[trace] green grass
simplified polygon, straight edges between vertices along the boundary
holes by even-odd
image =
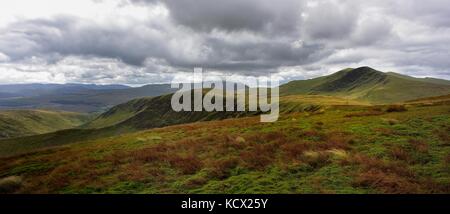
[[[5,138],[10,138],[33,135],[47,133],[57,131],[57,130],[73,128],[82,124],[88,121],[89,117],[88,115],[84,114],[68,112],[51,111],[43,110],[5,110],[0,112],[0,139]]]

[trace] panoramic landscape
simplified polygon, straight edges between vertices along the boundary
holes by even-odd
[[[265,0],[228,1],[120,0],[107,2],[86,0],[64,4],[49,0],[57,9],[48,9],[37,3],[30,3],[35,10],[26,10],[18,4],[0,3],[0,8],[19,12],[0,11],[0,71],[0,194],[136,194],[312,194],[363,194],[450,193],[450,36],[449,12],[444,1],[433,0],[428,6],[421,7],[419,1],[365,3],[358,1],[305,1],[283,0],[276,4]],[[180,112],[173,105],[181,85],[192,85],[183,92],[186,96],[175,101],[188,102]],[[272,109],[264,109],[262,98],[267,91]],[[210,111],[204,101],[211,93],[215,95],[211,102],[216,107]],[[199,79],[191,75],[196,68],[203,68],[203,77]],[[268,113],[276,114],[275,120],[263,122],[263,116]],[[221,83],[231,83],[233,89],[218,90]],[[257,85],[248,84],[250,78],[260,78]],[[259,86],[263,78],[270,79],[271,84]],[[231,94],[232,104],[223,102]],[[204,106],[197,107],[198,97]],[[258,98],[249,96],[256,91]],[[224,111],[230,106],[237,110]],[[200,83],[207,87],[195,88]]]
[[[280,86],[280,119],[273,123],[260,123],[258,112],[174,112],[170,106],[170,90],[160,96],[139,98],[117,105],[102,113],[72,113],[53,110],[5,110],[1,112],[0,169],[2,180],[1,191],[21,193],[448,193],[450,189],[450,81],[425,78],[415,78],[394,73],[384,73],[367,67],[345,69],[331,75],[308,80],[293,81]],[[406,89],[399,86],[411,86]]]

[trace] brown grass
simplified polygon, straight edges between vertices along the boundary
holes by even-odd
[[[301,161],[305,163],[306,163],[314,168],[319,168],[324,166],[330,163],[330,153],[326,152],[309,151],[305,151],[307,152],[304,152],[301,158]]]
[[[179,169],[180,169],[183,174],[194,174],[202,168],[203,164],[201,160],[197,157],[191,154],[184,156],[179,156],[175,155],[173,156],[169,156],[167,161],[171,164],[170,165]]]
[[[449,131],[450,133],[450,128],[445,129],[447,130],[443,129],[439,130],[438,129],[437,134],[442,143],[442,145],[446,146],[450,146],[450,136]]]
[[[326,138],[325,142],[326,147],[322,149],[338,149],[349,150],[350,148],[350,144],[354,144],[354,140],[353,136],[343,132],[331,132],[326,134]]]
[[[215,178],[223,179],[229,177],[232,169],[233,169],[238,166],[239,162],[239,160],[237,158],[233,157],[231,158],[229,158],[212,161],[209,165],[210,165],[209,175]]]
[[[271,164],[273,159],[274,159],[275,148],[274,144],[257,144],[252,147],[249,148],[249,150],[241,152],[240,155],[240,159],[243,160],[245,166],[250,169],[259,170],[264,170],[267,166]]]
[[[311,149],[311,145],[307,143],[292,143],[290,144],[285,144],[281,146],[281,150],[283,151],[283,156],[286,160],[290,161],[295,160],[299,160],[305,151],[309,150]]]
[[[344,115],[344,117],[348,118],[359,117],[372,116],[376,116],[384,114],[384,112],[371,110],[371,111],[360,112],[348,114]]]
[[[408,179],[400,176],[394,173],[387,173],[377,169],[372,169],[358,175],[354,181],[354,185],[363,187],[367,187],[379,189],[383,193],[395,194],[404,193],[417,193],[419,188],[417,184],[413,183]]]
[[[406,107],[403,105],[390,105],[386,108],[386,112],[403,112],[407,111]]]
[[[389,152],[391,157],[396,160],[407,161],[407,162],[411,161],[411,157],[409,153],[409,152],[404,149],[400,147],[393,147]]]
[[[376,128],[373,130],[379,133],[384,136],[391,136],[396,134],[397,133],[393,130],[388,128],[384,128],[383,127],[379,128]]]
[[[23,180],[22,177],[18,176],[11,176],[7,177],[0,179],[0,193],[12,193],[19,189],[22,185]]]
[[[132,151],[130,155],[135,161],[148,162],[154,162],[164,160],[169,156],[170,152],[170,151],[174,151],[174,147],[166,144],[158,144],[157,146],[148,148],[141,149],[134,151]],[[122,158],[124,157],[120,157],[118,158]]]
[[[357,154],[358,155],[349,156],[349,158],[342,160],[342,164],[347,165],[356,165],[361,168],[355,173],[355,178],[352,184],[357,187],[374,188],[383,193],[395,194],[402,193],[444,193],[449,190],[449,186],[445,184],[441,184],[437,183],[431,179],[421,178],[419,179],[409,167],[403,162],[393,162],[385,161],[375,158]]]
[[[446,171],[449,172],[450,172],[450,154],[448,154],[444,157],[443,161],[443,165]]]
[[[429,150],[429,146],[425,141],[417,139],[411,139],[408,141],[409,143],[415,151],[420,152],[418,153],[428,154]]]
[[[404,163],[394,162],[389,162],[381,160],[377,158],[369,157],[365,155],[363,155],[357,154],[352,156],[348,159],[343,161],[351,164],[355,164],[361,166],[363,171],[367,171],[373,169],[377,169],[384,172],[397,174],[401,176],[413,178],[415,177],[415,175],[411,169]]]

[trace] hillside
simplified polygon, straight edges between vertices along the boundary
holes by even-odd
[[[354,69],[345,69],[330,75],[313,79],[293,81],[281,86],[280,91],[281,95],[312,94],[336,96],[364,101],[377,104],[402,102],[425,97],[436,96],[450,94],[450,81],[430,78],[416,78],[390,72],[386,73],[380,72],[368,67],[361,67]]]
[[[110,126],[120,126],[129,127],[138,130],[156,127],[161,127],[169,125],[212,120],[219,120],[229,118],[258,115],[261,112],[208,112],[204,111],[200,112],[174,112],[171,107],[171,94],[150,98],[146,98],[136,99],[119,105],[114,107],[83,126],[83,128],[102,128]],[[318,110],[323,107],[338,105],[367,105],[367,103],[343,98],[317,95],[295,95],[280,97],[280,112],[297,112]],[[224,102],[224,110],[225,108],[225,100]]]
[[[0,156],[6,156],[24,153],[40,149],[108,137],[149,129],[173,125],[197,122],[256,116],[261,112],[174,112],[170,106],[171,95],[164,95],[159,97],[149,98],[142,98],[133,100],[114,107],[78,128],[39,135],[25,137],[14,139],[0,140]],[[364,103],[335,97],[312,95],[294,95],[280,98],[280,113],[308,112],[312,113],[336,106],[362,106],[367,105]]]
[[[21,92],[25,97],[21,96],[9,98],[0,99],[0,109],[50,109],[80,112],[96,112],[105,110],[116,105],[136,98],[157,96],[175,91],[175,89],[172,89],[169,84],[162,84],[148,85],[134,88],[123,86],[117,86],[113,85],[109,86],[83,85],[82,86],[76,85],[72,87],[70,85],[57,85],[52,87],[47,85],[42,86],[35,92],[29,90],[39,86],[33,85],[16,89],[17,86],[0,86],[1,91],[11,89],[11,93],[16,92],[21,88]]]
[[[405,109],[388,106],[338,106],[318,112],[303,112],[283,113],[277,123],[260,123],[258,117],[233,118],[225,120],[209,121],[158,128],[112,136],[85,139],[79,138],[77,143],[0,159],[0,177],[17,176],[22,181],[10,192],[21,193],[446,193],[450,192],[450,172],[448,168],[450,163],[449,130],[450,118],[448,105],[437,104],[428,106],[412,105]],[[75,136],[64,130],[58,134],[63,139],[71,139]],[[36,139],[50,143],[55,141],[46,140],[43,134]],[[23,143],[31,147],[36,140]],[[96,129],[83,131],[96,133]],[[311,100],[320,100],[315,97]]]
[[[82,124],[90,118],[87,115],[83,114],[67,112],[57,112],[41,110],[9,110],[5,111],[0,111],[0,139],[5,138],[10,138],[47,133],[57,131],[57,130],[73,128]]]
[[[411,100],[404,103],[413,104],[431,105],[438,103],[450,105],[450,94],[446,95],[433,97],[429,97],[413,100]]]

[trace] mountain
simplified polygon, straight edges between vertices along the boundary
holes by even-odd
[[[6,111],[0,111],[0,139],[5,138],[11,138],[47,133],[57,131],[57,130],[73,128],[87,122],[90,116],[83,114],[68,112],[61,112],[38,110],[8,110]]]
[[[328,76],[321,77],[307,80],[299,80],[290,82],[280,86],[280,95],[313,94],[336,96],[379,104],[386,103],[393,103],[433,96],[450,94],[450,81],[431,78],[416,78],[391,72],[385,73],[375,70],[369,67],[362,67],[354,69],[351,68],[342,70]]]
[[[18,97],[33,97],[52,94],[62,94],[73,93],[88,90],[96,90],[125,89],[130,87],[122,85],[107,85],[85,84],[42,84],[37,83],[33,84],[14,84],[0,85],[0,94],[4,93],[8,94],[12,94]]]
[[[134,88],[126,86],[116,85],[107,85],[103,86],[95,85],[80,85],[76,84],[58,85],[47,85],[34,84],[19,86],[15,85],[9,86],[4,85],[0,87],[0,91],[9,91],[8,93],[19,94],[15,97],[10,95],[9,98],[0,99],[0,109],[51,109],[80,112],[92,112],[103,111],[112,106],[137,98],[142,97],[157,96],[175,91],[169,84],[162,84],[148,85]]]

